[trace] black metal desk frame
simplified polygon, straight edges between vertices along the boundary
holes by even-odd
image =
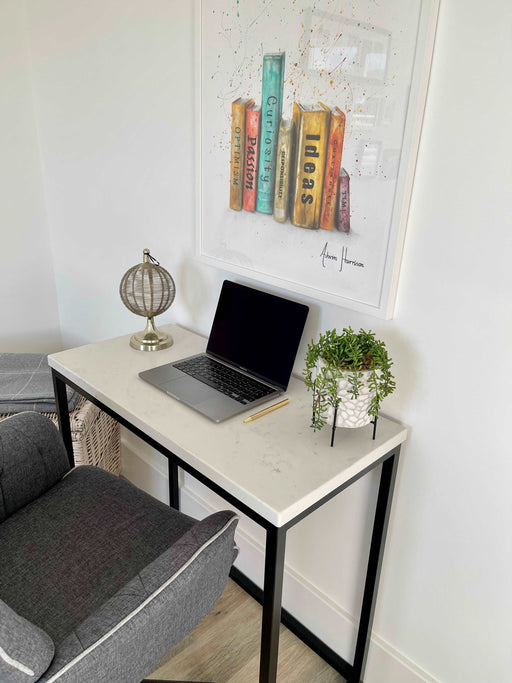
[[[66,385],[72,387],[168,459],[170,505],[179,510],[178,466],[183,469],[261,526],[266,530],[264,585],[263,591],[234,567],[231,577],[262,604],[262,622],[259,683],[275,683],[277,675],[279,637],[279,626],[281,621],[345,678],[348,683],[358,683],[362,681],[368,652],[385,543],[400,452],[400,445],[394,448],[370,466],[282,526],[277,527],[204,475],[104,404],[52,368],[52,373],[59,426],[72,467],[74,463]],[[281,607],[286,537],[287,530],[373,469],[382,466],[359,623],[353,664],[349,663],[321,641],[311,632]]]

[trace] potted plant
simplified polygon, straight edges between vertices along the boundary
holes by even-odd
[[[336,427],[359,427],[369,423],[377,416],[382,400],[395,390],[395,381],[390,369],[392,364],[383,341],[376,339],[374,332],[361,330],[357,333],[348,327],[339,335],[335,329],[321,334],[317,342],[308,344],[304,373],[306,386],[313,391],[313,413],[311,426],[316,430],[321,429],[327,422]]]

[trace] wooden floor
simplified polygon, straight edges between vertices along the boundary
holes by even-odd
[[[258,679],[261,618],[261,606],[231,580],[212,613],[203,620],[192,633],[168,653],[151,675],[152,679],[168,679],[198,681],[211,681],[217,683],[257,683]],[[278,678],[279,683],[342,683],[344,679],[281,624]]]

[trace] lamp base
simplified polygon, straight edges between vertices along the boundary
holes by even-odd
[[[145,351],[158,351],[170,347],[173,343],[173,337],[159,331],[155,326],[153,322],[153,318],[148,318],[146,327],[144,331],[133,335],[130,340],[130,346],[136,350]]]

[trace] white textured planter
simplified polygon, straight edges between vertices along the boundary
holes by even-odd
[[[336,422],[336,427],[352,428],[356,428],[364,426],[370,423],[374,418],[368,414],[370,404],[376,393],[375,391],[370,391],[368,384],[368,380],[371,370],[361,371],[362,376],[361,380],[363,384],[356,399],[352,397],[348,380],[344,378],[338,380],[338,395],[341,401],[337,411]],[[328,406],[326,415],[328,424],[333,426],[334,414],[334,407]],[[320,360],[317,365],[321,366],[325,364]]]

